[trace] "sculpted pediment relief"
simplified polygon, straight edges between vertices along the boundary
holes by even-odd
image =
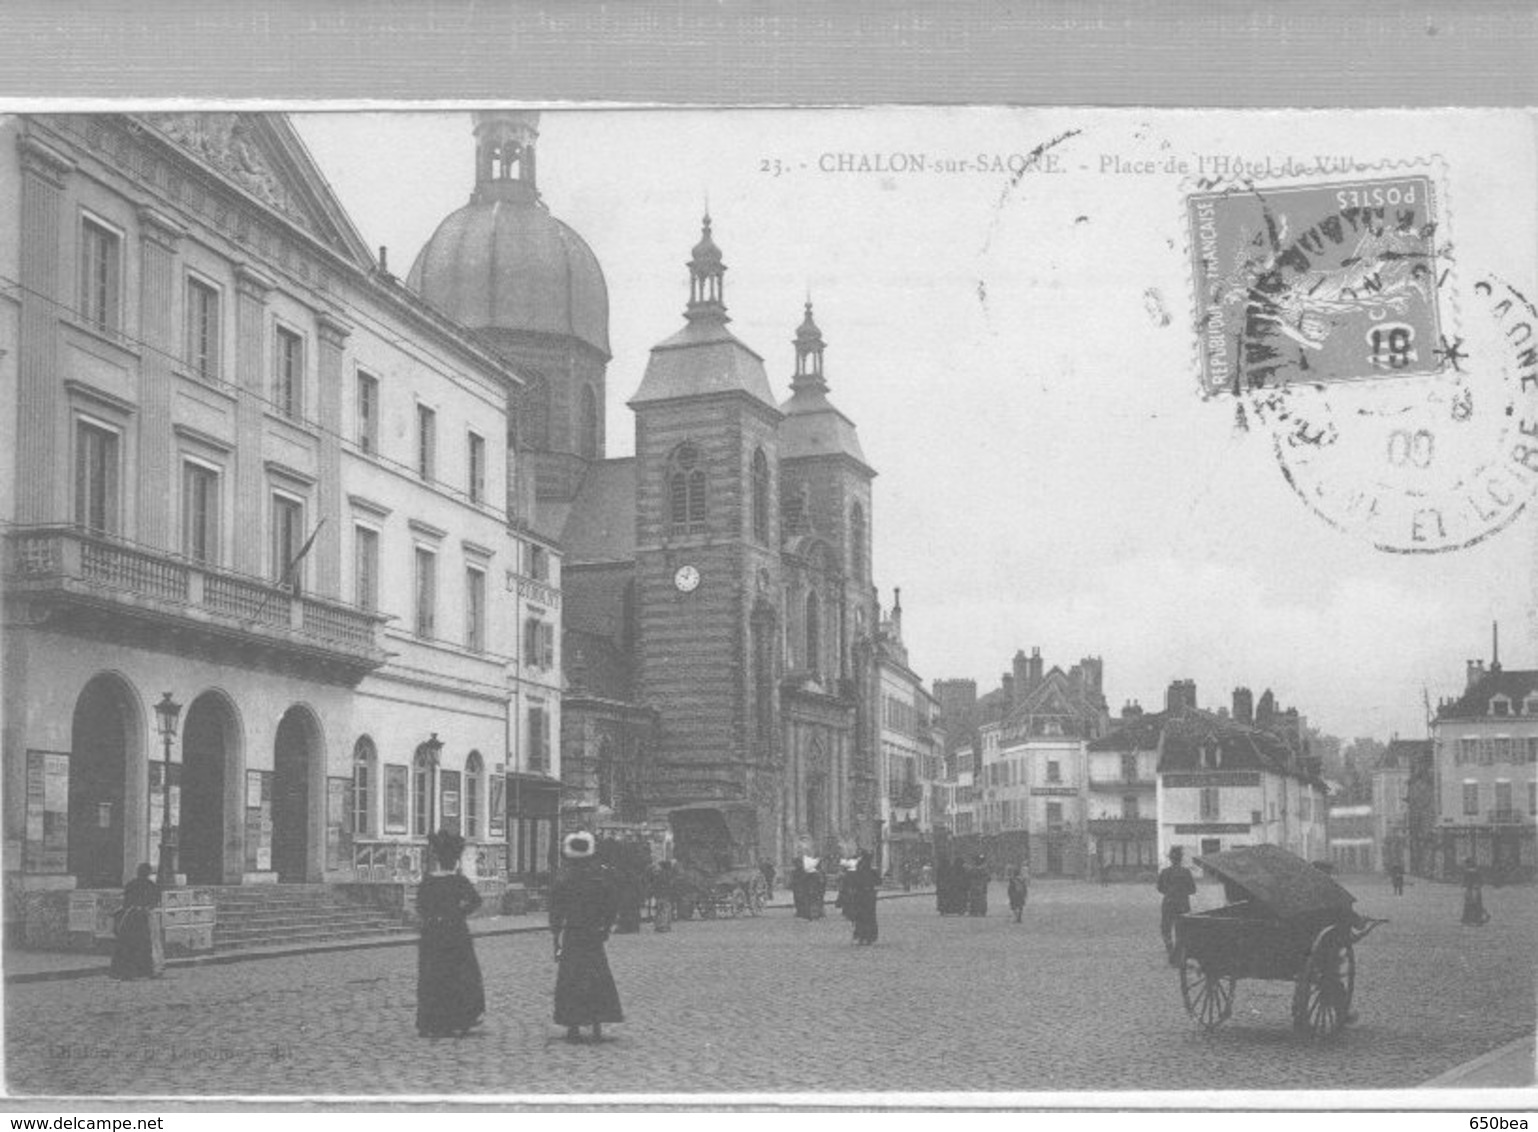
[[[256,135],[256,128],[250,119],[238,113],[202,112],[154,113],[141,115],[141,120],[180,145],[248,192],[307,230],[314,231],[315,226],[274,167]]]

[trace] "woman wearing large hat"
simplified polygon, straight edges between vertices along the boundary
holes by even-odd
[[[567,1029],[566,1040],[581,1041],[580,1026],[591,1026],[593,1042],[601,1040],[603,1023],[624,1021],[620,1001],[606,957],[604,946],[616,919],[618,900],[612,876],[595,860],[596,842],[591,833],[580,832],[567,835],[562,844],[563,867],[551,892],[550,921],[558,969],[553,1020]]]

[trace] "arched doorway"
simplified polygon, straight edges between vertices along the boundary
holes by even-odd
[[[143,824],[135,819],[130,828],[126,807],[128,766],[141,763],[141,715],[135,694],[120,677],[104,673],[92,679],[81,692],[73,714],[68,776],[67,868],[81,888],[121,887],[126,878],[125,847],[128,828],[142,832]],[[41,832],[45,846],[51,833],[46,826]]]
[[[285,713],[278,726],[274,746],[272,867],[281,883],[300,883],[319,878],[318,859],[313,877],[310,862],[315,823],[312,812],[320,797],[314,780],[323,758],[320,728],[313,714],[303,706],[293,706]]]
[[[182,730],[182,773],[179,836],[179,866],[191,884],[223,884],[227,880],[225,867],[227,778],[238,765],[239,731],[232,704],[220,693],[205,691],[189,707]]]

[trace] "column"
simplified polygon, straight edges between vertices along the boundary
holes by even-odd
[[[61,408],[59,309],[53,301],[74,305],[59,294],[63,247],[62,242],[63,188],[75,163],[35,138],[23,135],[17,141],[22,172],[20,211],[19,276],[23,289],[20,295],[18,374],[18,428],[15,458],[16,520],[22,524],[64,521],[69,514],[68,421]]]
[[[266,507],[261,446],[266,393],[265,345],[267,336],[266,305],[274,281],[246,265],[236,265],[236,352],[235,377],[237,387],[235,475],[235,514],[244,517],[234,529],[233,564],[237,571],[256,576],[264,575],[264,539]]]
[[[322,523],[314,547],[316,591],[322,596],[339,599],[341,595],[341,554],[342,496],[341,469],[342,393],[345,379],[344,346],[352,328],[332,314],[322,311],[317,317],[319,343],[318,362],[318,416],[321,429],[318,454],[317,514],[316,521]]]
[[[175,377],[171,360],[183,353],[175,331],[176,249],[184,230],[163,214],[147,207],[139,209],[141,256],[140,335],[149,348],[142,352],[139,369],[137,540],[152,546],[170,550],[177,547],[177,530],[174,518],[180,493],[174,465],[171,427]]]

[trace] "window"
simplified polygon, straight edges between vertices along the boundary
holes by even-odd
[[[275,493],[272,498],[271,577],[277,585],[290,587],[296,593],[302,589],[303,563],[300,556],[303,540],[303,503],[289,496]]]
[[[539,581],[547,581],[549,576],[549,557],[547,548],[529,542],[526,546],[526,573],[533,579]]]
[[[484,764],[478,751],[470,751],[466,761],[464,787],[464,812],[467,836],[473,839],[480,836],[483,787]]]
[[[863,507],[857,503],[852,508],[850,522],[850,570],[852,578],[858,582],[863,582],[865,578],[866,538],[866,521]]]
[[[1122,818],[1129,821],[1138,819],[1139,815],[1139,799],[1134,795],[1130,795],[1122,797]]]
[[[806,661],[808,669],[814,673],[820,670],[821,649],[820,632],[820,610],[816,594],[809,593],[806,600],[805,619]]]
[[[425,750],[418,748],[412,766],[412,834],[423,838],[431,832],[431,812],[434,769],[431,757]]]
[[[1495,783],[1494,794],[1496,813],[1504,817],[1509,817],[1513,811],[1513,798],[1512,783],[1507,780],[1500,780]]]
[[[1061,765],[1059,761],[1055,760],[1048,760],[1046,766],[1046,781],[1049,783],[1059,783],[1062,781],[1061,776]]]
[[[292,418],[302,417],[304,404],[304,342],[300,335],[284,327],[278,327],[276,333],[274,389],[273,400],[278,411]]]
[[[524,662],[531,666],[546,669],[554,668],[554,626],[537,617],[530,617],[525,620],[524,631]]]
[[[378,609],[379,545],[378,531],[358,525],[355,529],[355,602],[358,607],[370,613]]]
[[[485,571],[475,568],[466,568],[466,629],[465,642],[468,649],[478,652],[485,651],[485,598],[486,592]]]
[[[1538,781],[1530,781],[1528,784],[1528,806],[1529,814],[1534,815],[1538,815]]]
[[[415,551],[415,630],[418,637],[430,640],[435,636],[436,581],[436,554],[427,548],[417,547]]]
[[[1538,736],[1531,736],[1526,738],[1526,763],[1531,764],[1538,763]]]
[[[115,431],[80,420],[76,428],[75,477],[75,523],[98,533],[116,533],[118,525],[119,436]]]
[[[186,341],[185,354],[187,363],[197,375],[209,379],[217,379],[221,376],[222,344],[221,340],[220,295],[218,289],[190,276],[187,281],[186,300]]]
[[[436,414],[434,410],[420,403],[417,407],[417,428],[418,474],[425,481],[432,481],[435,477],[436,435]]]
[[[359,448],[366,453],[375,453],[378,449],[379,385],[377,378],[360,370],[357,375],[357,440]]]
[[[1496,696],[1490,701],[1489,710],[1491,715],[1504,717],[1512,714],[1512,702],[1507,696]]]
[[[1122,781],[1127,782],[1133,782],[1137,780],[1137,757],[1135,753],[1125,753],[1120,756]]]
[[[1509,737],[1498,737],[1493,740],[1493,756],[1495,763],[1511,763],[1515,761],[1516,748],[1513,739]]]
[[[581,392],[580,415],[578,437],[578,453],[586,459],[596,459],[599,454],[600,417],[596,393],[591,385],[584,385]]]
[[[116,331],[121,327],[120,292],[121,266],[121,241],[117,233],[87,217],[82,221],[79,312],[86,322],[104,331]]]
[[[1215,821],[1219,819],[1220,809],[1219,801],[1220,793],[1220,788],[1214,787],[1205,787],[1200,789],[1199,806],[1199,818],[1204,821]]]
[[[607,739],[603,739],[600,743],[599,751],[596,760],[596,781],[598,806],[613,809],[616,795],[615,768],[611,745]]]
[[[1046,821],[1049,829],[1061,828],[1063,821],[1063,808],[1061,802],[1048,802],[1045,807],[1046,811]]]
[[[773,666],[773,625],[766,616],[755,617],[751,625],[752,651],[754,670],[754,709],[756,737],[763,742],[769,741],[773,734],[774,677]]]
[[[528,769],[532,772],[543,772],[549,769],[549,751],[550,731],[549,716],[543,705],[533,705],[528,710]]]
[[[217,563],[219,554],[219,472],[205,465],[189,461],[184,464],[182,506],[182,550],[185,557],[200,563]]]
[[[699,450],[693,443],[683,443],[675,449],[669,461],[668,475],[671,527],[673,535],[702,533],[705,529],[705,476]]]
[[[770,474],[767,459],[761,449],[755,449],[752,465],[752,526],[754,540],[766,545],[769,541]]]
[[[354,751],[350,807],[351,822],[350,829],[355,836],[366,836],[372,832],[373,798],[375,789],[377,756],[373,741],[364,735],[357,740]]]
[[[1479,783],[1466,780],[1463,784],[1463,815],[1468,816],[1478,815],[1479,810]]]
[[[485,500],[485,439],[471,431],[468,435],[468,491],[471,502],[480,503]]]
[[[1477,739],[1470,737],[1463,737],[1459,741],[1455,756],[1455,765],[1473,765],[1477,760]]]

